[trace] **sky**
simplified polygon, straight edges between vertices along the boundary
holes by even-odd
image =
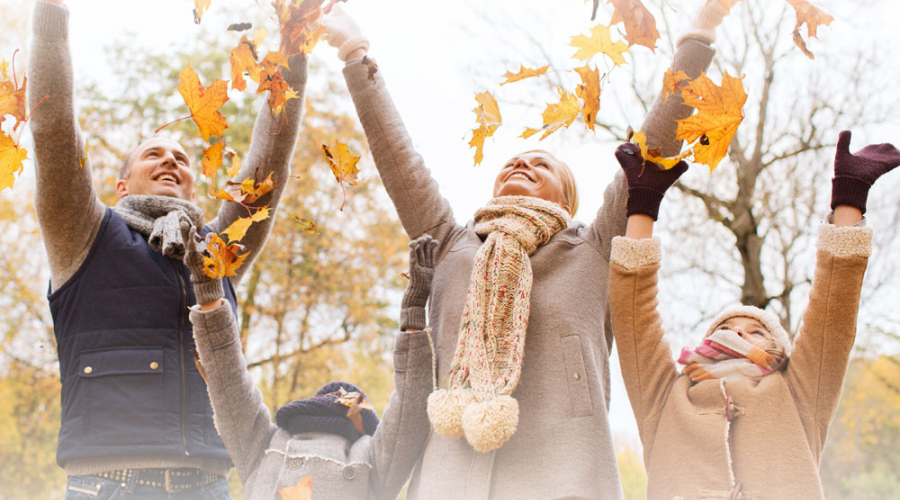
[[[573,168],[580,189],[581,207],[575,218],[589,222],[602,203],[602,192],[617,170],[612,154],[617,144],[598,132],[594,137],[579,132],[580,122],[542,142],[517,138],[525,126],[540,126],[540,108],[504,110],[504,124],[493,139],[486,140],[484,162],[474,168],[468,133],[475,126],[474,94],[486,90],[516,99],[547,103],[555,100],[551,91],[526,95],[499,85],[503,72],[518,69],[496,63],[498,57],[527,64],[535,59],[529,40],[543,40],[555,59],[565,59],[575,50],[568,46],[571,36],[585,34],[592,25],[589,5],[580,0],[495,0],[483,3],[488,15],[476,15],[475,0],[350,0],[343,8],[355,18],[371,44],[370,55],[374,57],[416,146],[453,207],[457,220],[464,223],[490,196],[496,172],[506,159],[519,152],[540,147],[556,153]],[[199,43],[190,0],[70,0],[70,38],[77,76],[102,80],[107,65],[104,47],[129,33],[136,34],[135,43],[166,52]],[[831,27],[820,28],[819,40],[810,42],[813,52],[861,44],[884,47],[884,78],[899,81],[900,65],[896,65],[900,36],[886,20],[900,20],[900,3],[895,0],[852,1],[819,0],[814,3],[837,17]],[[614,380],[610,418],[612,429],[636,445],[637,433],[615,360],[611,368]],[[601,113],[619,114],[637,128],[641,119],[611,102],[630,82],[630,69],[616,69],[603,96]],[[231,13],[268,7],[267,0],[213,0],[203,25],[225,25],[241,20],[221,14],[225,4]],[[662,8],[675,10],[676,27],[685,25],[702,0],[644,0],[655,14]],[[881,126],[865,128],[853,139],[858,146],[866,141],[900,142],[900,118]],[[323,44],[314,51],[314,59],[337,72],[341,66],[334,49]],[[782,0],[747,0],[773,9],[782,8]],[[375,176],[373,165],[362,164],[363,176]],[[646,49],[635,47],[641,58],[652,57]],[[733,21],[727,20],[721,30],[737,29]],[[609,14],[601,12],[601,20],[608,20]]]

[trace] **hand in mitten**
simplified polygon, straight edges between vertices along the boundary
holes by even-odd
[[[434,255],[438,242],[426,234],[410,242],[409,273],[409,282],[401,302],[401,318],[400,327],[402,331],[423,330],[426,325],[425,305],[431,292],[431,288],[434,269]]]
[[[723,19],[730,12],[724,8],[718,0],[703,3],[704,4],[697,13],[689,28],[679,39],[678,44],[688,38],[693,38],[700,39],[710,44],[715,42],[716,38],[715,30],[721,23]]]
[[[333,6],[331,13],[323,18],[323,24],[326,30],[326,37],[328,44],[339,49],[338,57],[345,62],[348,60],[348,56],[358,49],[363,49],[367,51],[369,47],[369,41],[362,33],[355,21],[338,6]]]
[[[649,216],[655,221],[658,217],[659,207],[666,191],[687,170],[688,166],[683,160],[669,170],[663,170],[653,163],[644,161],[640,153],[640,148],[636,145],[629,143],[624,143],[617,148],[615,155],[624,171],[628,186],[627,215],[641,214]]]
[[[204,258],[201,249],[198,248],[198,239],[196,229],[192,225],[185,237],[185,252],[184,263],[191,273],[191,279],[197,303],[201,305],[217,301],[224,297],[224,291],[221,279],[212,279],[203,272],[204,264]]]
[[[851,131],[842,131],[839,136],[834,165],[834,173],[831,209],[841,205],[853,206],[865,214],[868,192],[872,185],[879,177],[900,165],[900,150],[890,144],[868,145],[854,154],[849,153],[851,138]]]

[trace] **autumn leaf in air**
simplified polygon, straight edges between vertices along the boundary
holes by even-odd
[[[292,486],[279,489],[279,493],[282,500],[312,500],[313,483],[313,479],[311,475],[301,479]]]
[[[15,180],[15,175],[21,173],[23,169],[23,162],[27,157],[27,151],[16,144],[11,137],[0,131],[0,190],[13,187]]]
[[[23,77],[21,86],[19,86],[14,74],[11,78],[8,72],[9,63],[5,60],[0,63],[0,123],[6,115],[10,115],[14,117],[16,121],[14,126],[14,130],[18,128],[20,124],[24,123],[27,117],[26,98],[26,88],[27,78]]]
[[[477,166],[483,159],[483,147],[484,141],[487,137],[491,137],[497,129],[502,123],[502,119],[497,101],[489,92],[486,91],[476,94],[476,98],[477,106],[472,110],[476,115],[476,120],[479,127],[473,130],[473,136],[469,143],[470,148],[475,146],[476,150],[474,159]]]
[[[524,138],[528,138],[537,133],[543,131],[540,141],[544,139],[562,127],[568,128],[574,121],[581,110],[577,96],[560,89],[557,90],[560,96],[559,102],[554,104],[548,104],[542,115],[543,119],[543,124],[542,128],[538,129],[527,128],[520,137]]]
[[[320,39],[324,35],[325,29],[320,21],[323,15],[322,6],[325,0],[275,0],[273,4],[279,21],[279,27],[283,41],[288,40],[286,55],[311,52]]]
[[[358,432],[365,435],[365,431],[360,413],[363,409],[374,410],[373,406],[364,393],[358,392],[347,392],[342,386],[339,390],[339,397],[335,400],[335,404],[340,404],[348,407],[346,417],[351,420]]]
[[[234,90],[242,91],[246,89],[246,81],[243,76],[245,72],[253,80],[259,82],[259,75],[262,69],[257,62],[257,58],[255,52],[255,47],[249,39],[245,35],[242,36],[238,46],[232,49],[230,57],[232,86]]]
[[[261,197],[274,189],[273,173],[270,172],[268,176],[261,182],[255,182],[255,176],[246,177],[242,182],[228,181],[226,184],[226,190],[220,189],[209,192],[210,197],[243,204],[254,203]]]
[[[594,130],[594,125],[596,116],[600,109],[600,93],[601,91],[599,70],[595,67],[592,71],[588,64],[583,67],[574,69],[582,79],[582,83],[576,87],[576,95],[583,100],[582,113],[583,119],[586,125],[589,129]]]
[[[268,219],[270,215],[268,208],[260,208],[249,217],[244,217],[240,218],[231,224],[231,225],[222,232],[227,235],[229,239],[229,243],[233,243],[241,241],[246,234],[251,225],[255,222],[259,222]]]
[[[226,173],[230,179],[235,177],[239,174],[242,165],[242,161],[239,155],[238,155],[232,151],[227,154],[232,157],[232,161],[231,166],[227,168]]]
[[[595,54],[602,53],[608,56],[615,65],[626,64],[627,62],[621,54],[628,51],[628,45],[621,41],[612,42],[610,28],[600,24],[591,29],[591,36],[579,35],[573,37],[570,45],[578,49],[572,58],[584,61],[589,61]]]
[[[610,25],[623,22],[625,29],[625,38],[629,45],[642,45],[649,48],[655,52],[655,43],[660,37],[656,24],[655,19],[649,11],[640,0],[606,0],[615,7]]]
[[[288,217],[297,224],[298,224],[303,231],[308,234],[313,235],[318,233],[317,226],[314,222],[307,219],[288,214]]]
[[[649,149],[644,132],[636,132],[630,141],[639,146],[644,163],[651,162],[656,164],[666,170],[670,169],[676,165],[685,158],[691,155],[691,150],[687,150],[675,157],[671,158],[660,157],[660,150],[657,148]]]
[[[322,145],[323,152],[330,167],[334,175],[342,190],[342,203],[340,209],[342,211],[346,200],[346,192],[344,184],[354,185],[357,184],[359,171],[356,165],[361,158],[351,154],[346,144],[337,141],[333,151],[328,145]]]
[[[206,251],[207,255],[204,255],[204,266],[203,271],[205,275],[213,279],[217,279],[236,275],[236,271],[247,257],[248,253],[237,253],[243,252],[244,247],[238,244],[230,244],[226,245],[219,235],[212,233],[207,240]]]
[[[203,175],[213,178],[217,170],[221,168],[223,164],[224,142],[221,141],[203,150],[203,157],[201,161],[201,168]]]
[[[205,141],[209,141],[209,137],[213,135],[220,136],[227,126],[225,117],[218,110],[228,101],[227,90],[227,82],[217,79],[208,87],[203,87],[196,72],[188,64],[187,68],[179,74],[180,82],[178,89],[181,94],[191,113],[190,117],[195,121]],[[159,128],[157,132],[168,125]]]
[[[523,66],[525,65],[520,65],[520,70],[516,73],[508,71],[503,75],[506,79],[500,86],[507,84],[538,76],[545,74],[549,70],[549,65],[536,69],[530,69]]]
[[[708,165],[712,172],[725,156],[730,143],[744,117],[742,108],[747,99],[747,95],[743,88],[742,79],[729,76],[727,72],[723,75],[722,86],[717,86],[704,74],[686,85],[682,90],[684,103],[697,109],[697,113],[679,122],[676,137],[693,143],[694,161]]]
[[[195,5],[193,13],[194,13],[194,20],[196,24],[200,24],[202,17],[205,12],[211,5],[211,0],[192,0]]]
[[[813,38],[817,38],[817,30],[819,25],[829,25],[834,19],[834,17],[817,8],[805,0],[787,0],[796,12],[796,22],[793,34],[793,41],[809,59],[814,59],[814,54],[809,50],[805,41],[799,31],[803,24],[806,24],[808,37]]]
[[[690,81],[690,77],[682,70],[674,72],[669,68],[664,75],[662,95],[666,102],[671,95],[680,93],[681,88]]]

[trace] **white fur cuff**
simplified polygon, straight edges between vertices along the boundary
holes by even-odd
[[[868,227],[846,226],[836,226],[832,224],[825,223],[820,226],[819,237],[816,246],[817,250],[828,252],[839,257],[855,256],[866,257],[870,257],[872,242],[873,231]]]
[[[661,258],[661,248],[659,238],[634,239],[622,236],[617,236],[612,239],[611,261],[623,266],[630,271],[640,267],[659,263]]]

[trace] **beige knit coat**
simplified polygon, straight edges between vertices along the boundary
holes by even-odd
[[[512,438],[498,450],[483,454],[475,451],[464,439],[450,439],[432,432],[413,477],[407,498],[417,499],[620,499],[622,494],[608,419],[609,389],[608,359],[612,342],[607,291],[610,246],[613,236],[624,233],[627,189],[620,174],[604,193],[604,204],[590,225],[574,222],[531,255],[534,280],[521,377],[514,393],[520,408],[518,428]],[[429,315],[437,350],[437,371],[441,381],[448,374],[457,344],[458,333],[475,256],[482,242],[471,223],[460,226],[408,134],[386,88],[381,69],[369,80],[368,67],[359,60],[348,62],[344,74],[382,180],[410,239],[427,232],[439,241]],[[659,99],[642,128],[665,155],[678,150],[681,142],[673,139],[677,120],[692,112],[673,97],[666,103]],[[714,51],[704,43],[690,38],[681,44],[672,67],[696,76],[708,66]],[[594,168],[617,168],[612,156],[598,160]],[[600,196],[598,186],[581,186],[586,196]]]
[[[839,227],[823,223],[820,232],[814,281],[798,335],[787,368],[758,380],[707,380],[694,384],[677,369],[658,314],[657,281],[660,255],[658,239],[615,238],[611,255],[610,298],[612,321],[624,380],[640,432],[648,478],[648,500],[699,499],[807,500],[824,498],[817,471],[827,432],[837,407],[855,335],[861,285],[871,247],[871,230],[864,227]]]

